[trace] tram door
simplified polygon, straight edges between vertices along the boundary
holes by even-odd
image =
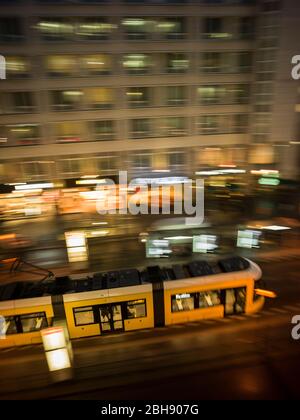
[[[246,287],[241,287],[243,288],[237,288],[222,290],[221,295],[222,304],[224,305],[225,311],[225,315],[230,315],[237,314],[245,312],[246,294]]]
[[[99,308],[100,318],[101,332],[103,333],[107,333],[124,330],[124,326],[123,322],[121,306],[120,304],[109,304],[105,305],[101,305]]]

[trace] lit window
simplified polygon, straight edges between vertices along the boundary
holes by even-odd
[[[123,19],[122,24],[129,39],[144,39],[154,32],[155,28],[155,22],[149,18],[137,17],[128,17]]]
[[[88,73],[93,75],[102,74],[107,74],[111,72],[112,68],[112,58],[110,55],[106,54],[98,54],[96,55],[83,56],[82,59],[82,65],[83,69],[87,71]]]
[[[22,78],[29,77],[30,75],[31,67],[29,62],[27,58],[18,56],[9,56],[7,57],[6,58],[6,65],[7,77],[8,79],[13,78]]]
[[[15,317],[11,316],[7,316],[9,317],[4,317],[4,323],[2,319],[2,321],[0,324],[0,338],[3,337],[5,337],[5,335],[17,334],[17,328],[16,321]]]
[[[167,64],[166,68],[167,72],[172,73],[184,73],[188,70],[189,66],[189,59],[187,58],[187,54],[183,53],[170,53],[168,54],[167,55]]]
[[[127,88],[126,94],[127,100],[131,108],[132,107],[141,107],[148,106],[149,104],[149,88],[147,87],[129,87],[131,88]]]
[[[218,290],[214,290],[216,291],[210,291],[202,292],[196,295],[197,300],[199,297],[199,308],[207,308],[220,305],[221,304],[221,300],[220,296],[221,292]]]
[[[127,302],[127,319],[131,319],[138,318],[146,317],[146,301],[144,300],[135,300],[137,301],[133,301]]]
[[[68,122],[63,122],[57,123],[54,125],[55,131],[55,136],[57,141],[60,142],[78,142],[83,140],[83,135],[82,137],[83,129],[83,122],[77,121],[66,121]]]
[[[28,145],[37,143],[40,139],[40,126],[36,124],[20,124],[16,125],[11,125],[7,126],[9,139],[16,144]]]
[[[185,31],[186,33],[185,24],[185,19],[181,17],[174,17],[170,18],[163,19],[157,24],[159,32],[163,34],[166,38],[171,39],[181,39],[185,37]]]
[[[43,39],[48,40],[63,41],[69,39],[73,36],[74,32],[74,25],[68,19],[64,18],[43,18],[38,22],[37,27]]]
[[[207,39],[228,39],[232,38],[232,34],[224,31],[223,29],[224,25],[224,20],[223,18],[215,17],[209,17],[204,19],[204,30],[203,37]]]
[[[94,324],[95,323],[93,307],[82,307],[78,308],[74,308],[74,313],[75,325],[77,326]]]
[[[73,110],[78,109],[82,101],[83,96],[83,92],[79,90],[73,90],[69,89],[71,90],[59,91],[52,91],[52,107],[56,110],[63,110],[61,111],[68,110]]]
[[[108,22],[105,18],[91,17],[87,17],[81,22],[76,26],[76,33],[80,38],[84,39],[93,40],[97,40],[106,39],[113,30],[114,29],[114,25]]]
[[[133,74],[146,73],[149,69],[151,65],[151,63],[150,56],[145,54],[129,54],[124,56],[123,63],[123,67],[125,68],[128,73]]]
[[[110,108],[113,106],[114,98],[114,93],[113,89],[109,88],[87,88],[85,91],[85,100],[89,107],[95,108],[97,109]]]
[[[69,76],[73,75],[79,70],[78,67],[77,61],[75,56],[67,55],[56,55],[54,56],[50,56],[46,57],[45,61],[45,65],[46,69],[48,75],[53,76]]]
[[[215,290],[213,291],[208,291],[196,293],[184,293],[173,295],[171,297],[171,302],[172,312],[178,312],[191,311],[196,309],[200,309],[209,308],[220,305],[221,303],[221,290]]]
[[[23,333],[30,332],[35,332],[47,327],[48,325],[45,313],[43,311],[42,313],[38,313],[22,315],[20,316],[20,320],[22,327],[22,329]]]
[[[194,294],[187,293],[183,293],[181,294],[173,295],[171,298],[172,312],[175,312],[190,311],[195,309]]]

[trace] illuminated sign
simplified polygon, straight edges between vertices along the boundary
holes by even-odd
[[[72,232],[66,232],[65,235],[67,250],[69,262],[80,262],[87,261],[88,259],[88,250],[85,232],[83,231],[74,231]]]
[[[157,258],[168,257],[172,252],[172,251],[169,246],[169,240],[163,239],[162,240],[158,239],[151,239],[146,242],[146,257],[149,258]]]
[[[64,331],[63,327],[54,327],[41,330],[41,334],[47,361],[49,370],[51,372],[53,372],[65,369],[71,368],[71,362]]]
[[[203,235],[205,234],[201,235],[193,236],[193,252],[198,253],[196,252],[205,253],[211,252],[214,250],[218,248],[217,243],[217,236],[213,235]]]
[[[237,243],[237,247],[244,248],[252,249],[253,248],[260,248],[259,244],[260,238],[262,234],[260,231],[252,230],[239,230],[238,232]]]
[[[280,180],[276,178],[267,177],[263,177],[259,179],[258,182],[260,185],[271,186],[278,186],[280,184]]]
[[[192,296],[188,293],[184,293],[182,294],[176,294],[176,299],[182,299],[189,298]]]

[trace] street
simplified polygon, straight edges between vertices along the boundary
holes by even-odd
[[[264,278],[268,288],[278,293],[278,298],[268,301],[262,312],[248,316],[243,315],[217,320],[209,320],[182,325],[135,332],[76,340],[72,341],[74,356],[74,375],[71,381],[59,383],[51,383],[41,345],[1,351],[0,399],[95,399],[99,400],[112,399],[120,400],[141,399],[145,400],[158,399],[173,399],[177,400],[192,399],[296,399],[300,384],[299,341],[294,341],[291,336],[291,320],[294,315],[300,314],[299,281],[299,261],[287,261],[263,265]]]

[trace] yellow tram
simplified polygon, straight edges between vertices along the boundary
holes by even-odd
[[[249,314],[259,311],[264,304],[263,290],[260,285],[262,273],[258,265],[251,261],[238,257],[222,259],[214,264],[203,261],[194,261],[185,265],[175,265],[171,267],[148,267],[144,270],[129,269],[104,273],[93,273],[54,279],[38,283],[24,283],[12,284],[0,287],[0,348],[37,343],[41,342],[40,330],[59,322],[65,321],[71,339],[166,326],[173,324],[217,318],[243,313]]]

